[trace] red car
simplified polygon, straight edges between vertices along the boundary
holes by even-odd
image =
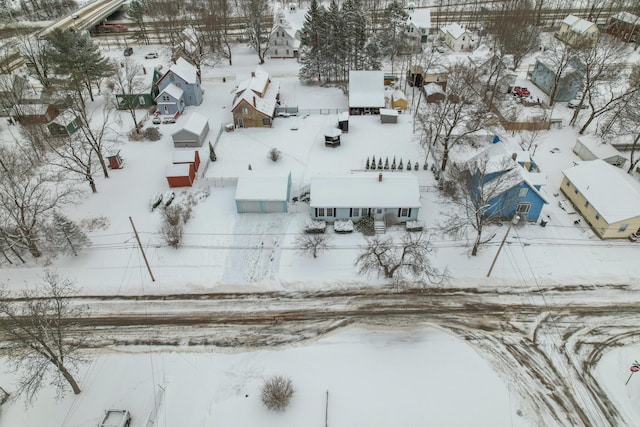
[[[527,88],[523,87],[515,86],[513,89],[513,93],[521,97],[527,97],[531,95]]]

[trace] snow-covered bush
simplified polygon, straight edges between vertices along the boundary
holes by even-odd
[[[351,220],[347,219],[339,219],[341,220],[336,220],[334,223],[334,231],[338,233],[351,233],[353,230],[353,223]]]
[[[282,154],[281,151],[276,148],[272,148],[269,152],[268,154],[268,158],[274,162],[276,162],[282,158]]]
[[[151,141],[157,141],[161,139],[162,135],[159,131],[157,127],[149,127],[144,130],[143,135],[144,133],[144,138]]]
[[[294,393],[294,390],[291,379],[283,376],[276,375],[265,380],[262,387],[261,396],[261,400],[268,409],[279,412],[283,412],[289,404]]]
[[[356,229],[360,232],[367,236],[373,236],[375,233],[374,223],[374,219],[371,217],[363,217],[356,225]]]
[[[317,220],[307,219],[305,226],[305,232],[308,233],[324,233],[326,228],[326,222],[321,220]]]
[[[407,221],[406,224],[406,230],[412,232],[422,231],[424,227],[424,223],[423,222],[419,220],[414,220],[416,221]]]

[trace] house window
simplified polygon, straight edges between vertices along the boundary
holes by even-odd
[[[531,208],[531,203],[518,203],[517,207],[516,208],[516,213],[526,215],[528,214]]]
[[[596,214],[595,217],[596,220],[599,220],[600,219],[600,215],[598,214]]]
[[[172,74],[170,74],[170,81],[174,82],[173,81],[175,80],[175,76]]]
[[[323,208],[317,208],[317,216],[320,217],[324,217],[325,215],[325,209]]]
[[[569,188],[571,184],[568,180],[566,183],[567,188],[568,186]]]
[[[267,118],[264,118],[263,121],[263,125],[266,126],[270,126],[271,124],[271,119]]]
[[[585,208],[588,208],[590,205],[588,201],[586,201],[584,205]]]
[[[248,107],[244,106],[241,109],[241,114],[246,115],[248,114]]]
[[[285,46],[286,44],[288,47],[289,43],[287,39],[285,42]]]
[[[333,217],[335,212],[334,213],[334,208],[326,208],[326,213],[328,217]]]
[[[289,49],[287,49],[286,52],[287,55],[291,54],[290,53]]]
[[[277,46],[278,43],[277,40],[274,40],[274,46]]]
[[[360,208],[353,208],[352,211],[351,216],[354,217],[359,217],[360,215]]]
[[[163,95],[162,99],[164,102],[168,102],[170,101],[170,97],[167,95]]]
[[[574,190],[576,195],[577,194],[579,193],[579,192],[577,188]]]
[[[278,55],[278,51],[277,48],[275,51],[275,55]]]
[[[628,224],[621,224],[618,231],[621,232],[623,232],[627,230],[628,226]]]
[[[139,96],[139,104],[141,105],[145,105],[145,98],[143,96]]]
[[[525,187],[526,188],[520,188],[519,193],[519,197],[522,198],[526,197],[529,189]]]
[[[408,215],[409,210],[406,208],[402,208],[401,207],[399,216],[402,217],[407,217]]]

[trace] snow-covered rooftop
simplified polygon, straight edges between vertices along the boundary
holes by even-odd
[[[594,135],[584,135],[577,138],[577,142],[581,143],[584,146],[595,156],[600,159],[610,159],[608,158],[623,156],[617,149],[600,138]]]
[[[189,163],[185,163],[181,164],[168,164],[166,171],[166,177],[177,177],[188,176],[190,173],[190,169],[191,167]]]
[[[324,135],[328,137],[336,137],[341,135],[342,133],[341,129],[335,128],[336,127],[332,127],[330,128],[326,128],[324,131]]]
[[[192,84],[198,83],[198,73],[197,68],[186,60],[181,57],[176,60],[176,63],[172,65],[168,72],[172,72],[184,79],[187,83]]]
[[[387,116],[398,116],[398,111],[394,109],[380,109],[380,115]]]
[[[610,224],[640,215],[640,184],[624,171],[601,160],[588,161],[563,171],[564,176],[580,191],[598,213]]]
[[[429,83],[423,87],[427,96],[440,93],[441,94],[445,94],[444,90],[443,90],[442,86],[436,83]]]
[[[77,118],[77,115],[73,112],[71,110],[65,109],[58,116],[52,120],[52,123],[55,123],[64,126],[66,126]]]
[[[583,33],[588,29],[595,24],[591,22],[578,17],[573,15],[568,15],[561,23],[568,25],[573,32],[579,33]]]
[[[207,125],[208,123],[208,118],[202,114],[195,112],[190,113],[186,122],[182,129],[197,135],[200,135]]]
[[[272,80],[262,98],[256,93],[251,90],[245,90],[241,95],[237,97],[232,107],[232,110],[236,108],[240,103],[243,100],[255,107],[256,110],[270,117],[272,116],[275,109],[277,99],[276,99],[279,92],[280,83]]]
[[[408,15],[407,24],[412,24],[416,27],[420,29],[431,29],[431,23],[430,8],[420,8],[418,9],[411,9],[407,10]]]
[[[448,25],[441,28],[441,31],[452,36],[456,40],[462,36],[466,31],[466,30],[457,23],[453,23]]]
[[[381,108],[385,107],[384,88],[384,71],[352,71],[349,72],[349,107],[376,107]]]
[[[393,89],[392,95],[393,99],[397,101],[398,100],[407,100],[407,98],[403,91],[398,89],[394,90]]]
[[[196,151],[194,150],[178,150],[173,152],[173,162],[174,164],[179,163],[191,163],[195,162]]]
[[[623,11],[612,16],[614,17],[611,18],[633,25],[640,25],[640,17],[628,12]]]
[[[238,179],[235,196],[235,200],[254,200],[277,201],[287,201],[288,193],[288,187],[289,175],[272,175],[250,171],[245,175],[238,177]]]
[[[241,82],[238,86],[236,90],[236,95],[248,89],[261,94],[270,78],[270,74],[263,68],[259,66],[251,73],[253,73],[251,77]]]
[[[168,95],[177,100],[178,100],[183,97],[184,91],[180,88],[175,85],[176,84],[171,83],[163,90],[162,90],[156,98],[156,101],[160,99],[162,95],[166,93]]]
[[[565,25],[571,26],[579,20],[580,20],[580,18],[574,15],[569,14],[565,19],[563,19],[562,23],[567,24]]]
[[[373,172],[356,173],[344,176],[312,177],[310,187],[310,207],[342,207],[365,208],[398,208],[402,207],[411,208],[420,207],[420,192],[417,178],[408,172],[391,172],[385,171],[380,182],[379,173]]]

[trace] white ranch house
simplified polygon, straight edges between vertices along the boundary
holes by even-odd
[[[409,221],[416,220],[421,206],[419,186],[417,178],[408,172],[393,172],[385,171],[384,173],[364,172],[341,176],[312,177],[310,187],[310,197],[311,217],[316,220],[322,220],[330,222],[340,219],[349,219],[356,223],[364,217],[371,216],[377,221],[387,218],[393,223],[402,223]]]
[[[441,28],[441,36],[444,40],[445,44],[455,52],[469,51],[473,50],[473,39],[471,33],[456,23],[453,23]]]

